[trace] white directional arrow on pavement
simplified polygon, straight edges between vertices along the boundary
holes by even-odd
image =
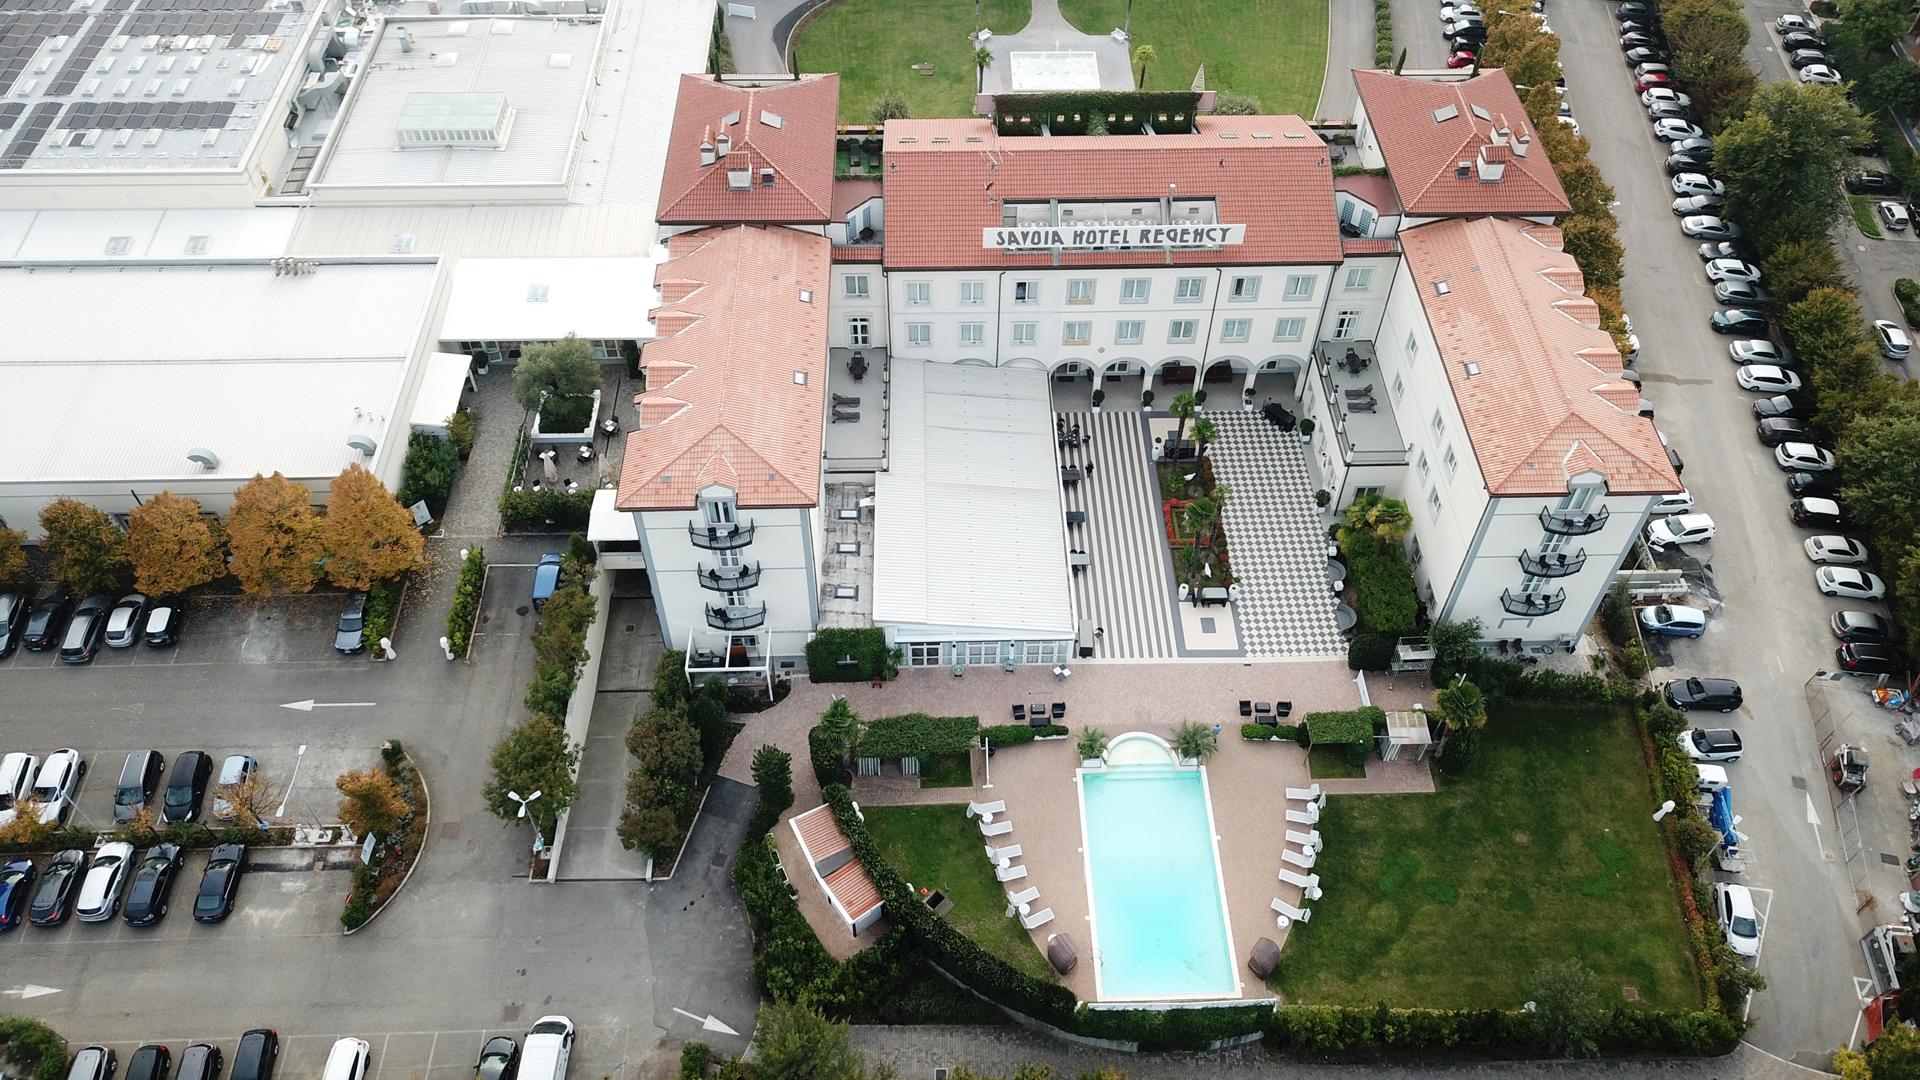
[[[312,698],[300,701],[285,703],[279,707],[308,712],[316,708],[347,707],[372,707],[377,704],[373,702],[318,702]]]
[[[31,984],[8,988],[0,991],[0,996],[30,999],[60,993],[61,989]]]
[[[674,1006],[671,1010],[699,1023],[706,1031],[738,1036],[738,1032],[711,1014],[703,1017]]]

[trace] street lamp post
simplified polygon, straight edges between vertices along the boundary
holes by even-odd
[[[298,748],[296,754],[296,762],[283,798],[274,815],[277,820],[285,817],[300,767],[307,749],[307,744],[301,744]]]
[[[540,798],[544,792],[537,790],[524,798],[516,792],[511,790],[507,792],[509,798],[519,804],[518,819],[529,819],[529,806]],[[534,819],[535,841],[534,848],[536,852],[544,848],[544,839],[538,826],[537,819]]]

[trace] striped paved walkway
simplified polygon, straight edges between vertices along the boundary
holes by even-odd
[[[1064,491],[1065,509],[1087,513],[1088,523],[1068,529],[1068,546],[1090,552],[1093,566],[1072,578],[1076,617],[1092,620],[1105,631],[1095,647],[1095,658],[1170,658],[1180,655],[1174,622],[1175,593],[1167,548],[1160,531],[1158,485],[1152,467],[1144,413],[1130,410],[1111,412],[1067,412],[1056,414],[1081,427],[1084,440],[1079,448],[1062,447],[1058,451],[1061,465],[1085,468],[1090,459],[1094,465],[1093,476]]]

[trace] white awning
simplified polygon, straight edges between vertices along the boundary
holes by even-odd
[[[595,490],[587,534],[588,541],[596,543],[637,543],[639,538],[637,513],[616,509],[617,491],[611,487]]]
[[[550,341],[572,335],[586,339],[651,340],[654,335],[648,316],[654,306],[654,269],[666,255],[663,247],[638,257],[524,258],[465,258],[457,263],[439,337],[443,341]]]
[[[467,355],[437,352],[429,355],[419,391],[415,397],[410,423],[413,430],[429,430],[446,433],[448,419],[457,411],[471,360]]]

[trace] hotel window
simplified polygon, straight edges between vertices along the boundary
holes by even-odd
[[[1430,479],[1430,465],[1427,453],[1423,450],[1421,451],[1417,460],[1417,466],[1423,483]]]
[[[1417,357],[1419,350],[1419,341],[1416,334],[1410,332],[1407,338],[1405,351],[1410,364]]]
[[[1384,487],[1375,485],[1356,486],[1353,490],[1355,500],[1371,497],[1379,497],[1384,495]]]
[[[1139,320],[1123,320],[1116,323],[1115,345],[1136,345],[1142,343],[1144,334],[1144,322]]]
[[[1094,301],[1095,289],[1095,281],[1091,279],[1073,279],[1068,281],[1067,300],[1068,304],[1090,304]]]
[[[1357,309],[1347,309],[1339,312],[1332,337],[1336,340],[1347,340],[1352,338],[1360,313]]]
[[[924,347],[930,345],[931,335],[931,323],[906,323],[908,346]]]
[[[960,303],[965,304],[984,304],[984,281],[961,281],[960,286]]]
[[[1148,300],[1150,289],[1150,278],[1128,278],[1123,280],[1121,284],[1122,292],[1121,303],[1144,303]]]
[[[1430,425],[1436,443],[1444,439],[1446,428],[1445,420],[1440,410],[1436,409],[1432,417]]]
[[[1168,344],[1185,344],[1194,342],[1197,328],[1197,321],[1188,319],[1172,320],[1169,325]]]
[[[970,666],[987,666],[996,665],[1000,662],[1002,650],[1000,642],[966,642],[963,646],[964,663]]]
[[[1449,445],[1443,457],[1443,462],[1450,478],[1454,477],[1457,473],[1458,465],[1458,458],[1453,448]]]
[[[909,282],[905,284],[906,296],[906,303],[910,305],[925,305],[930,304],[930,282]]]
[[[1245,342],[1249,340],[1251,328],[1251,319],[1227,319],[1222,322],[1221,342],[1226,343]]]
[[[844,276],[844,290],[847,297],[863,299],[870,295],[869,286],[869,276],[862,274],[858,275],[850,274]]]
[[[870,320],[863,316],[854,316],[847,319],[849,347],[866,347],[871,345]]]
[[[1308,301],[1312,299],[1314,294],[1314,278],[1310,275],[1289,275],[1286,279],[1284,293],[1284,299],[1288,301]]]
[[[1400,401],[1404,393],[1404,382],[1402,377],[1396,374],[1392,386],[1392,391],[1393,397],[1396,403]]]
[[[1348,269],[1345,280],[1345,288],[1350,291],[1360,291],[1369,289],[1374,269],[1357,267]]]
[[[1276,320],[1274,336],[1274,341],[1297,341],[1302,340],[1304,333],[1304,319],[1298,318],[1281,318]]]
[[[1436,487],[1429,492],[1427,500],[1427,504],[1431,513],[1437,518],[1440,513],[1442,504],[1438,488]]]
[[[1039,282],[1030,280],[1018,280],[1013,283],[1013,302],[1018,303],[1037,303],[1039,298]]]
[[[1063,324],[1063,345],[1086,345],[1090,343],[1091,331],[1091,321],[1068,321]]]
[[[734,524],[737,519],[736,504],[732,497],[700,499],[700,503],[705,521],[711,525]]]
[[[1231,279],[1230,292],[1230,300],[1240,302],[1257,301],[1261,279],[1257,276],[1237,276]]]
[[[1031,322],[1014,322],[1012,326],[1012,341],[1014,345],[1025,345],[1030,346],[1036,343],[1037,323]]]
[[[1176,302],[1190,303],[1202,301],[1204,293],[1204,277],[1180,277],[1176,283]]]
[[[984,341],[984,323],[972,322],[959,324],[959,344],[963,346],[981,346]]]
[[[942,666],[942,645],[938,643],[908,643],[908,666]]]

